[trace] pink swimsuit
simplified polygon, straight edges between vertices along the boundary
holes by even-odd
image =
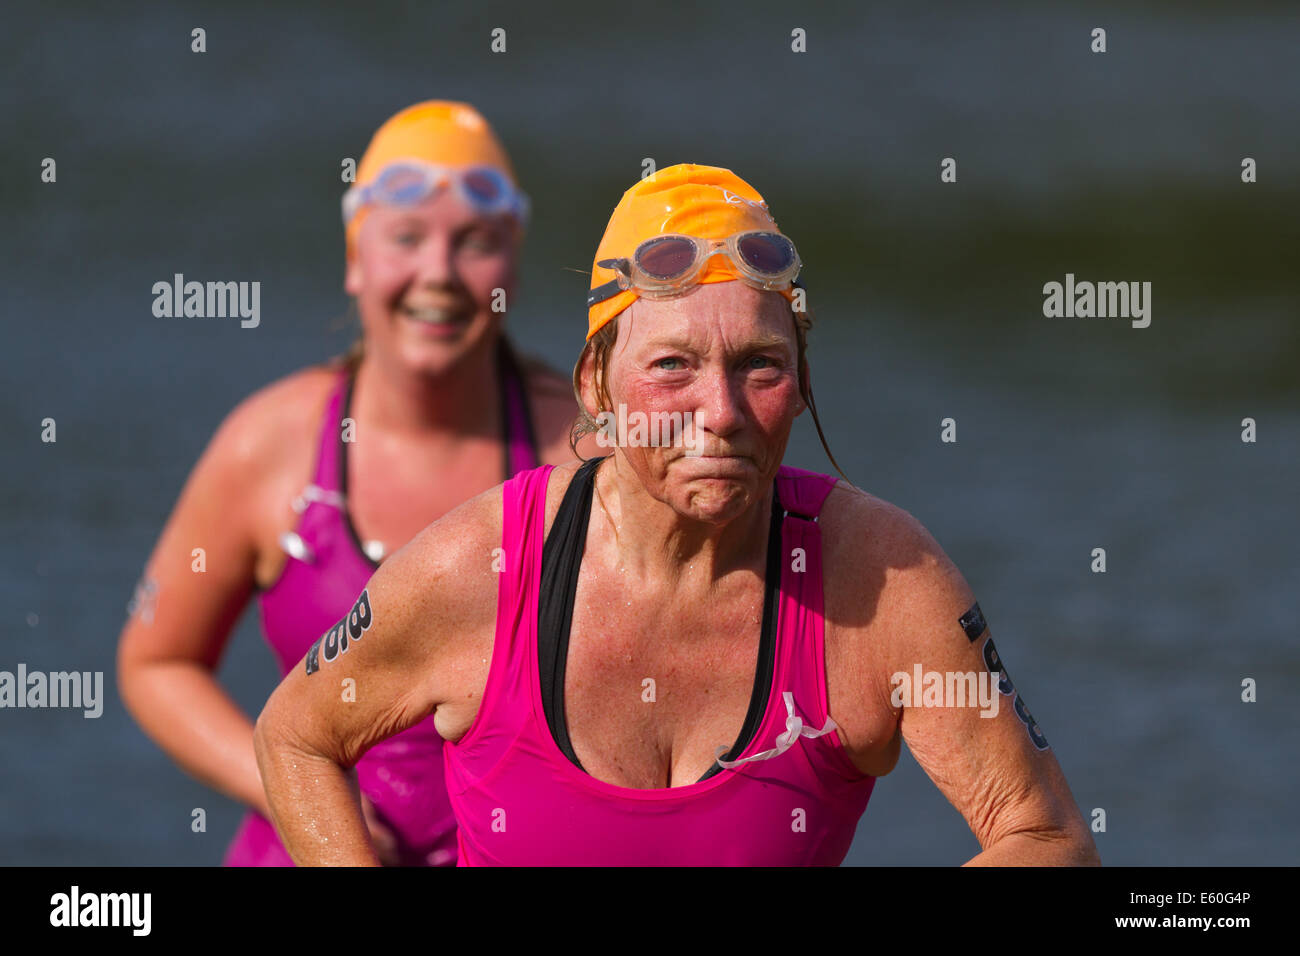
[[[352,378],[343,370],[330,397],[321,426],[319,455],[314,481],[294,505],[301,515],[297,531],[286,536],[285,548],[291,555],[279,580],[259,596],[264,634],[277,658],[282,677],[299,664],[310,646],[348,612],[378,565],[363,550],[346,511],[346,445],[342,440],[341,420],[349,415]],[[453,865],[456,861],[455,823],[444,785],[441,755],[443,742],[431,718],[375,746],[356,765],[360,787],[397,839],[403,865]],[[503,342],[500,354],[507,475],[514,474],[537,465],[526,398],[515,362]],[[245,817],[223,861],[226,866],[292,866],[292,861],[267,819],[252,810]]]
[[[601,782],[581,768],[569,742],[563,716],[564,659],[597,459],[577,471],[545,542],[545,502],[549,465],[522,473],[504,484],[502,547],[507,561],[500,581],[494,651],[480,712],[461,741],[443,746],[447,787],[457,822],[460,865],[839,865],[847,852],[876,780],[853,767],[827,718],[820,532],[815,520],[836,479],[783,466],[777,476],[763,630],[752,702],[740,738],[700,781],[674,788],[632,789]]]

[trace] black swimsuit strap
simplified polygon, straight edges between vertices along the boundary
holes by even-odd
[[[513,439],[511,404],[512,396],[519,403],[526,432],[526,440],[532,456],[532,468],[541,464],[527,388],[517,357],[506,337],[502,335],[498,340],[497,351],[497,363],[501,394],[502,432],[504,449],[504,461],[503,470],[506,480],[513,476],[511,457],[511,447]]]
[[[538,610],[538,661],[543,709],[552,738],[569,761],[583,770],[569,739],[564,707],[566,660],[579,572],[586,539],[593,495],[595,472],[604,458],[584,462],[571,479],[544,545]],[[781,531],[784,513],[774,490],[765,572],[763,616],[755,678],[747,713],[739,736],[723,759],[735,760],[756,735],[768,706],[775,661],[777,603],[781,573]],[[715,761],[699,780],[708,779],[723,768]]]

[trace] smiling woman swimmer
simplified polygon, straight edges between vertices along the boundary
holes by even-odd
[[[662,169],[625,192],[598,247],[588,301],[588,335],[574,374],[584,424],[626,404],[616,430],[635,416],[681,423],[666,444],[620,434],[607,458],[526,471],[449,513],[375,574],[360,597],[357,613],[324,637],[271,695],[253,735],[276,827],[297,863],[374,864],[377,852],[345,776],[352,757],[432,718],[444,740],[448,787],[464,865],[836,865],[843,861],[877,779],[894,768],[903,742],[970,825],[982,847],[975,864],[1085,864],[1098,862],[1093,841],[1046,740],[1006,676],[967,582],[925,529],[906,512],[834,478],[782,464],[794,419],[812,405],[799,255],[753,187],[726,169],[689,165]],[[896,693],[894,674],[933,673],[997,676],[997,710],[986,693],[961,701]],[[374,689],[355,704],[340,703],[336,681],[345,672]]]
[[[311,643],[345,615],[377,567],[433,520],[518,472],[573,459],[569,440],[574,414],[569,382],[543,366],[518,361],[504,334],[502,303],[513,303],[516,263],[529,207],[502,147],[481,114],[466,104],[431,100],[402,110],[376,131],[343,202],[346,242],[345,290],[356,299],[363,335],[346,357],[302,370],[255,392],[229,414],[193,470],[154,550],[118,648],[118,676],[124,701],[143,729],[187,772],[250,808],[224,860],[229,865],[293,865],[272,827],[254,752],[252,722],[222,689],[214,674],[224,646],[253,591],[257,592],[264,634],[284,673],[300,661]],[[370,840],[382,863],[399,865],[451,865],[457,861],[455,824],[443,777],[442,740],[431,719],[413,723],[360,758],[353,771]],[[205,574],[192,573],[195,544],[204,548]]]

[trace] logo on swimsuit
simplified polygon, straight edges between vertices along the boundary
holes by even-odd
[[[319,670],[321,656],[327,662],[331,662],[348,650],[349,641],[359,640],[372,623],[373,617],[367,590],[364,590],[348,614],[313,644],[307,653],[305,661],[306,674],[310,675]]]

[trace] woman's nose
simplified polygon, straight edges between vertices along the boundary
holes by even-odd
[[[449,236],[431,235],[422,244],[418,258],[417,281],[423,284],[437,286],[448,286],[456,283],[456,273]]]
[[[724,368],[706,370],[698,382],[700,390],[696,415],[696,426],[716,435],[724,437],[740,429],[745,423],[744,407],[737,392],[738,385]]]

